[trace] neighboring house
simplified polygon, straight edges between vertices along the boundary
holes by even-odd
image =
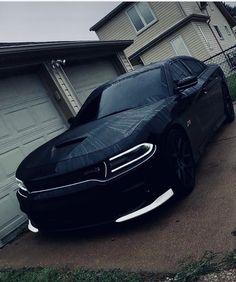
[[[9,44],[0,44],[0,216],[0,247],[14,236],[18,227],[26,220],[25,215],[21,213],[16,197],[15,171],[20,162],[33,150],[47,141],[61,133],[68,128],[67,119],[76,114],[81,105],[92,90],[102,83],[130,70],[131,66],[123,53],[123,49],[128,47],[133,41],[92,41],[90,42],[72,42]]]
[[[133,44],[125,49],[125,53],[134,67],[147,64],[170,57],[177,55],[188,55],[193,56],[201,60],[204,60],[236,44],[236,40],[235,33],[231,30],[236,24],[235,20],[228,12],[221,2],[123,2],[92,27],[89,29],[95,31],[100,40],[133,40]]]

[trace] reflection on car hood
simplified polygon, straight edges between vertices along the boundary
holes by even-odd
[[[55,174],[61,174],[75,170],[84,167],[89,166],[109,158],[147,139],[148,130],[143,130],[145,126],[148,126],[149,122],[158,112],[162,112],[167,104],[166,99],[155,103],[138,108],[129,110],[96,120],[72,129],[67,130],[67,131],[43,145],[30,154],[21,164],[16,172],[16,176],[23,181],[43,176]]]

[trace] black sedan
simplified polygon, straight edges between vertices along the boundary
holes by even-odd
[[[17,194],[21,209],[29,216],[29,230],[34,231],[47,231],[72,230],[109,222],[122,222],[137,217],[158,207],[174,195],[184,196],[190,193],[194,187],[195,181],[195,166],[201,155],[209,139],[225,120],[229,122],[234,121],[234,111],[224,75],[220,67],[216,65],[207,65],[191,57],[178,57],[153,64],[123,75],[114,80],[107,83],[94,90],[82,107],[77,116],[70,121],[71,125],[67,131],[43,145],[30,154],[20,165],[17,170],[16,176],[19,187]]]

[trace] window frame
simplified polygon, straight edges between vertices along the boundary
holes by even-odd
[[[139,2],[132,5],[126,9],[126,14],[137,35],[139,34],[148,28],[156,22],[158,21],[158,20],[155,14],[149,4],[150,3],[145,2],[148,6],[149,10],[151,13],[154,19],[153,21],[152,21],[148,24],[146,24],[146,22],[142,15],[141,14],[137,6]],[[137,30],[128,13],[128,11],[132,9],[132,8],[136,8],[135,9],[142,22],[144,26],[144,27],[137,31]],[[142,3],[141,1],[140,3]]]
[[[179,55],[176,50],[175,45],[174,47],[173,41],[177,39],[178,38],[180,38],[182,41],[188,53],[188,55],[186,54],[184,55],[188,56],[192,56],[186,44],[185,43],[185,42],[182,37],[183,36],[179,35],[177,36],[170,41],[170,43],[173,49],[176,54],[176,56],[185,56],[183,55]]]
[[[214,29],[218,36],[221,40],[225,40],[224,39],[223,35],[218,25],[213,25]]]

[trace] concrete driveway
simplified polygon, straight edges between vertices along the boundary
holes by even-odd
[[[27,233],[0,250],[0,266],[11,267],[34,266],[61,266],[111,269],[116,268],[127,270],[135,270],[162,272],[169,272],[174,271],[178,268],[179,262],[189,256],[197,258],[203,255],[206,250],[210,251],[226,253],[236,248],[235,237],[230,234],[236,226],[236,122],[222,127],[209,145],[203,158],[198,168],[196,188],[191,195],[182,201],[170,202],[154,212],[134,221],[122,225],[110,226],[79,233],[48,237]]]

